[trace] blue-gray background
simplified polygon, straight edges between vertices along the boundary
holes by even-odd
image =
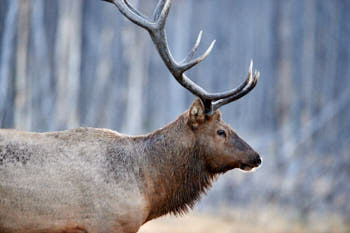
[[[350,13],[350,0],[296,0],[292,1],[270,0],[175,0],[167,25],[169,43],[174,56],[178,60],[182,59],[193,45],[200,30],[204,30],[203,39],[199,52],[204,52],[212,40],[217,40],[214,50],[207,60],[188,72],[191,78],[209,91],[222,91],[236,86],[245,79],[250,61],[254,59],[254,68],[261,71],[261,78],[256,88],[246,97],[222,108],[224,119],[264,157],[264,165],[253,174],[243,174],[236,171],[228,173],[215,184],[213,189],[200,205],[203,210],[220,205],[238,207],[275,205],[294,209],[303,219],[314,213],[326,216],[335,213],[350,221]],[[176,83],[167,70],[155,50],[147,33],[124,19],[113,5],[96,0],[0,0],[0,127],[37,131],[52,131],[84,126],[110,128],[124,133],[135,134],[146,133],[163,126],[173,120],[189,107],[194,97]],[[155,5],[155,0],[133,0],[133,4],[146,14],[150,14]]]

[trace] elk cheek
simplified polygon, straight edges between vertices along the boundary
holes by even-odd
[[[238,167],[238,164],[236,160],[232,156],[221,154],[216,154],[210,162],[210,170],[215,173],[223,173],[227,171]]]

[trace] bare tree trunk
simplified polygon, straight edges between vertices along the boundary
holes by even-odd
[[[304,128],[304,123],[311,119],[312,115],[311,108],[312,103],[310,102],[312,93],[313,81],[312,77],[314,77],[315,69],[314,71],[315,66],[313,57],[315,53],[315,22],[316,18],[315,5],[315,1],[313,0],[305,1],[304,11],[305,16],[303,17],[308,17],[309,20],[306,21],[303,40],[303,53],[301,59],[302,59],[301,66],[302,71],[302,75],[306,77],[311,77],[303,81],[305,82],[302,88],[302,99],[305,103],[302,103],[303,107],[301,115],[302,121],[302,128]]]
[[[1,45],[0,70],[0,125],[4,125],[6,118],[6,116],[10,114],[10,106],[12,105],[10,100],[10,96],[9,96],[11,92],[10,88],[12,72],[11,71],[11,60],[13,57],[12,53],[14,46],[14,41],[16,33],[16,24],[18,5],[18,0],[12,0],[7,4],[9,5],[4,24],[6,25],[3,31],[3,37]]]
[[[143,119],[142,115],[144,102],[143,101],[143,94],[144,82],[147,78],[147,57],[145,54],[145,40],[143,37],[145,32],[140,29],[136,29],[133,25],[127,22],[125,26],[125,30],[122,34],[122,42],[125,49],[123,54],[125,58],[128,69],[127,77],[128,81],[127,87],[128,89],[127,93],[126,106],[125,121],[123,125],[122,132],[132,134],[141,133],[142,131]],[[135,7],[138,7],[139,1],[134,2]]]
[[[59,11],[58,30],[56,44],[56,65],[57,95],[56,112],[56,129],[71,128],[79,126],[79,117],[78,100],[79,92],[80,70],[80,66],[81,60],[80,56],[81,50],[81,30],[82,8],[82,1],[78,0],[73,1],[65,0],[60,0],[59,5]]]
[[[108,109],[107,110],[108,104],[107,99],[109,94],[108,91],[109,90],[108,86],[111,85],[113,62],[111,54],[111,49],[114,45],[113,44],[114,28],[109,24],[101,26],[103,27],[100,34],[99,38],[101,42],[97,44],[98,49],[97,62],[97,67],[95,80],[93,82],[94,84],[91,91],[89,98],[91,99],[89,105],[87,112],[86,121],[88,125],[99,125],[100,122],[105,122]]]
[[[37,130],[53,129],[55,119],[52,119],[54,108],[54,97],[55,93],[51,84],[51,78],[53,77],[49,60],[48,39],[45,31],[44,18],[44,0],[33,0],[32,16],[33,44],[33,51],[32,51],[34,58],[31,64],[33,71],[31,72],[32,76],[33,83],[36,84],[32,94],[33,98],[33,103],[32,107],[35,112],[33,115],[37,121],[33,124],[33,128]]]
[[[31,87],[31,83],[27,74],[27,62],[29,42],[28,41],[29,37],[30,7],[29,1],[25,1],[19,5],[18,14],[18,26],[17,30],[18,38],[17,43],[16,66],[15,98],[14,117],[14,124],[15,128],[25,130],[31,130],[32,114],[31,108],[32,104],[31,102],[32,98],[31,93],[32,89]]]

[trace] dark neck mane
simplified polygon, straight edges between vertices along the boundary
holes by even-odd
[[[144,138],[146,146],[145,153],[145,159],[147,160],[145,176],[145,184],[146,195],[151,206],[150,214],[147,221],[168,213],[179,214],[183,214],[193,207],[195,203],[206,190],[210,187],[213,180],[216,176],[206,170],[205,163],[203,159],[204,156],[199,149],[188,125],[187,127],[185,114],[182,114],[176,121]]]

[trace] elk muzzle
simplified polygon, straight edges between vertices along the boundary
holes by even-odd
[[[248,154],[248,158],[247,162],[241,162],[239,168],[242,170],[247,171],[251,171],[251,170],[260,166],[262,162],[262,158],[261,157],[258,153],[254,151],[249,156]]]

